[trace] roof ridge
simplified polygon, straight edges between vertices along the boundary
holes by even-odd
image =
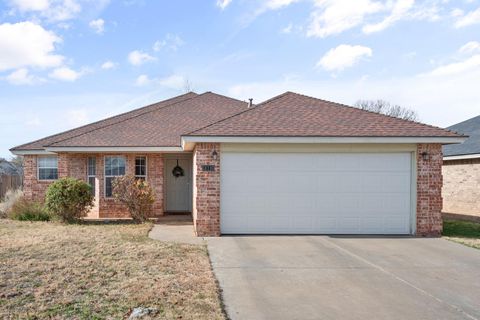
[[[197,97],[198,96],[195,92],[191,91],[184,94],[173,97],[154,103],[128,111],[109,117],[100,120],[67,130],[51,135],[26,143],[16,146],[8,150],[13,150],[18,149],[22,147],[42,140],[55,137],[61,135],[80,129],[109,120],[111,120],[128,114],[137,111],[162,103],[184,96],[194,93]],[[68,138],[57,140],[62,141],[68,139]],[[49,144],[57,143],[55,141]],[[115,122],[120,124],[121,121]],[[191,98],[183,100],[183,101],[191,99]],[[70,138],[76,137],[75,135]]]
[[[261,104],[255,104],[251,106],[253,107],[247,108],[247,109],[235,114],[225,118],[212,123],[208,125],[198,129],[194,130],[182,135],[183,136],[187,136],[217,124],[224,121],[228,120],[239,115],[249,111],[255,110],[264,105],[274,100],[286,95],[292,92],[288,91],[273,97],[260,103]],[[230,98],[236,100],[241,101],[241,100]],[[226,97],[229,98],[231,97]]]
[[[112,126],[132,119],[142,116],[146,114],[158,111],[174,105],[180,103],[194,99],[198,98],[208,93],[209,92],[205,92],[201,94],[197,94],[197,95],[187,99],[171,103],[159,108],[154,110],[150,110],[119,121],[117,122],[102,126],[94,129],[90,131],[81,133],[67,138],[58,140],[54,142],[48,144],[45,146],[51,146],[54,144],[81,136],[92,132]],[[170,99],[158,102],[159,103],[173,99],[173,98]],[[136,110],[131,110],[134,111]]]
[[[230,97],[223,94],[220,94],[215,92],[209,91],[207,91],[199,95],[210,93],[208,94],[211,94],[222,97],[232,100],[234,100],[238,102],[247,103],[246,101]]]
[[[395,119],[406,122],[411,123],[413,123],[433,128],[447,131],[452,133],[459,134],[458,132],[444,128],[428,124],[418,121],[409,120],[388,115],[368,110],[366,110],[340,103],[314,97],[294,92],[287,91],[286,93],[292,94],[305,97],[311,99],[313,99],[337,105],[340,107],[352,109],[360,111],[364,111],[370,113],[393,119]],[[463,134],[459,135],[465,136],[467,136]]]

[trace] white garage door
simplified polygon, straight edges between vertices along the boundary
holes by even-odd
[[[221,153],[221,233],[226,234],[411,234],[411,153]]]

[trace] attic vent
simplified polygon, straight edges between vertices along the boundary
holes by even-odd
[[[249,98],[248,100],[249,100],[248,104],[248,108],[251,108],[253,105],[253,98]]]

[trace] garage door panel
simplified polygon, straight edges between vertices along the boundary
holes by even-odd
[[[310,233],[359,234],[410,234],[411,184],[411,155],[407,153],[370,153],[366,154],[350,153],[335,154],[323,153],[298,154],[292,153],[222,153],[221,188],[221,233]]]

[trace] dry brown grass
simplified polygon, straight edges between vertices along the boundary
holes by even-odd
[[[158,242],[147,237],[150,225],[67,225],[39,222],[19,222],[0,219],[0,319],[121,319],[127,317],[132,309],[139,306],[154,307],[161,311],[155,317],[162,319],[223,319],[217,288],[210,266],[205,247]]]

